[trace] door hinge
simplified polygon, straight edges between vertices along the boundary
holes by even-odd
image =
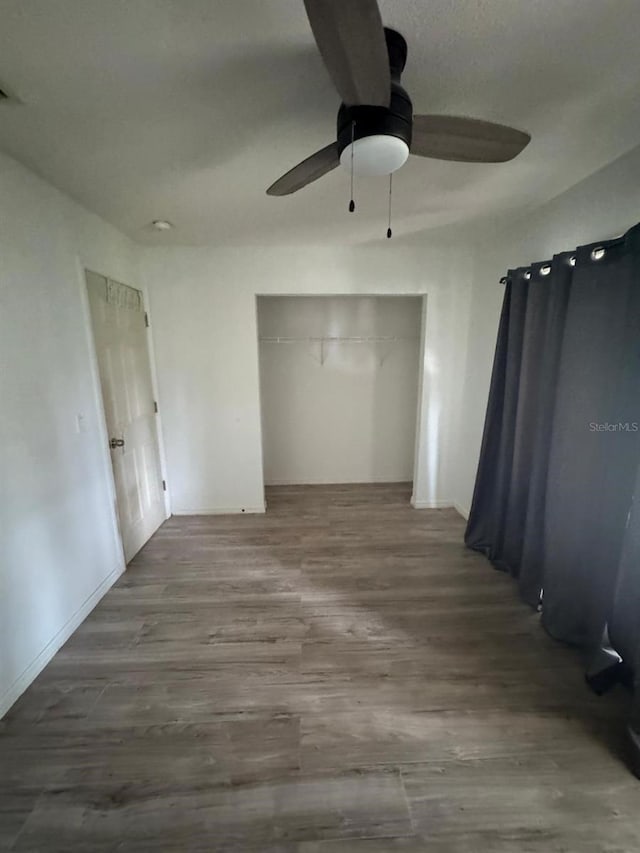
[[[149,321],[148,314],[146,311],[144,314],[145,327],[147,327],[147,329],[150,325]]]
[[[162,483],[163,491],[166,491],[167,489],[166,482],[163,478]]]
[[[156,413],[158,413],[158,405],[156,401],[155,400],[153,401],[154,411]]]

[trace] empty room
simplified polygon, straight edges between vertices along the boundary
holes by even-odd
[[[119,0],[0,0],[0,851],[35,853],[635,853],[640,849],[640,109],[640,4],[635,0]]]

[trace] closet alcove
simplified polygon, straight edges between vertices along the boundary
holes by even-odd
[[[422,297],[414,296],[259,296],[257,300],[264,471],[264,485],[338,483],[411,482],[413,478],[422,320]]]

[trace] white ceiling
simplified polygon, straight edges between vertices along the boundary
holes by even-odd
[[[339,104],[314,45],[301,0],[0,0],[0,84],[22,101],[0,105],[0,146],[138,241],[187,244],[360,243],[385,238],[387,179],[359,179],[356,186],[357,213],[348,215],[348,175],[340,168],[292,197],[267,198],[265,188],[291,166],[334,138],[335,115]],[[417,111],[469,115],[514,125],[531,133],[534,141],[515,162],[494,166],[445,163],[413,157],[394,178],[394,233],[397,237],[523,209],[550,198],[640,143],[638,95],[640,80],[640,2],[630,0],[382,0],[383,21],[401,31],[409,42],[409,58],[403,80]],[[154,217],[172,220],[176,229],[161,236],[147,226]]]

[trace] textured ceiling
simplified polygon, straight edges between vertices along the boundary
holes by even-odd
[[[341,168],[291,197],[267,198],[265,188],[284,171],[333,139],[338,100],[314,45],[301,0],[0,0],[0,85],[22,101],[0,103],[0,147],[139,241],[188,244],[363,243],[385,237],[387,186],[385,178],[359,179],[356,185],[357,213],[347,214],[348,176]],[[532,133],[533,142],[515,162],[495,166],[445,163],[413,157],[394,178],[394,235],[403,236],[521,210],[554,196],[640,142],[639,86],[640,82],[640,2],[630,0],[389,0],[380,3],[384,21],[402,32],[409,42],[409,59],[403,79],[417,111],[469,115],[510,124]],[[153,218],[169,218],[176,228],[159,236],[147,226]]]

